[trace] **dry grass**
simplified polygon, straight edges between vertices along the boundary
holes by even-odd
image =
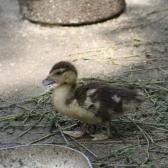
[[[52,123],[56,123],[56,130],[53,132],[49,132],[44,135],[34,139],[33,141],[29,141],[29,144],[40,143],[45,143],[47,139],[60,135],[58,139],[62,139],[61,144],[79,149],[87,154],[90,158],[94,167],[140,167],[153,168],[158,166],[162,167],[161,160],[163,163],[163,167],[168,164],[166,158],[168,155],[168,143],[167,145],[168,133],[168,97],[167,81],[129,81],[119,78],[115,78],[111,79],[107,79],[106,82],[115,85],[123,86],[131,88],[135,87],[141,89],[145,93],[146,99],[145,103],[142,106],[139,111],[129,114],[125,117],[111,121],[117,129],[120,135],[114,134],[114,138],[106,141],[93,142],[88,138],[77,140],[72,139],[63,135],[62,130],[72,128],[76,125],[76,121],[64,117],[57,114],[53,117],[53,110],[50,101],[51,92],[52,88],[41,95],[22,102],[19,102],[5,106],[0,108],[4,115],[0,115],[0,130],[4,132],[12,128],[14,130],[10,133],[17,139],[21,139],[35,129],[42,129],[46,127],[50,127]],[[15,131],[20,128],[24,129],[15,137]],[[79,82],[86,82],[86,79],[83,79]],[[16,111],[17,108],[17,111],[14,115],[12,111]],[[53,143],[50,140],[46,143]],[[96,79],[88,79],[92,81]],[[107,152],[103,149],[107,149]]]

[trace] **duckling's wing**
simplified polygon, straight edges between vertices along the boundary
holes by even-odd
[[[139,93],[135,90],[133,90],[122,88],[112,87],[112,86],[100,83],[94,82],[95,83],[91,83],[80,86],[76,89],[75,93],[75,97],[80,105],[86,107],[87,109],[90,105],[91,108],[92,104],[94,108],[93,109],[97,114],[97,111],[102,111],[106,112],[110,110],[118,113],[123,111],[123,102],[127,102],[128,103],[131,101],[141,101]]]
[[[102,86],[102,84],[97,82],[91,82],[93,83],[84,84],[77,87],[74,94],[75,99],[77,100],[80,105],[82,105],[86,99],[87,95],[87,92],[90,90],[100,88],[98,87]]]
[[[104,110],[110,108],[108,107],[112,107],[116,110],[119,111],[119,109],[116,109],[116,108],[120,102],[121,105],[121,101],[117,102],[111,98],[114,93],[113,94],[113,89],[107,85],[98,82],[94,82],[86,84],[77,87],[75,91],[75,99],[78,101],[79,105],[88,110],[89,109],[91,109],[96,112],[102,110],[102,107]]]
[[[98,92],[99,98],[100,98],[103,105],[105,105],[106,109],[108,107],[109,110],[112,117],[118,115],[122,114],[122,112],[131,112],[137,110],[138,107],[139,109],[140,102],[141,104],[144,100],[144,97],[142,93],[136,90],[132,90],[123,88],[119,88],[108,86],[104,87],[99,88]]]
[[[75,96],[77,100],[81,107],[95,114],[95,116],[100,117],[103,121],[107,121],[116,116],[117,116],[121,115],[123,111],[122,106],[122,100],[120,96],[119,95],[115,95],[116,93],[116,91],[114,89],[107,85],[100,83],[90,83],[78,87],[75,92]]]
[[[115,102],[119,102],[120,100],[125,101],[133,101],[131,100],[137,101],[139,102],[143,100],[143,95],[140,91],[128,89],[124,88],[114,87],[107,85],[105,86],[100,86],[98,90],[99,92],[99,96],[100,96],[106,101],[110,100],[111,102],[111,99],[115,101]]]

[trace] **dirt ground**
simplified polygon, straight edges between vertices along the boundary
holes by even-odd
[[[51,27],[34,24],[22,19],[17,0],[0,0],[0,88],[0,147],[6,147],[25,144],[37,143],[62,144],[75,148],[84,152],[90,159],[94,168],[123,167],[168,168],[168,71],[168,0],[127,0],[127,10],[118,18],[97,24],[78,27],[65,27],[53,26]],[[41,86],[41,81],[47,74],[52,64],[61,60],[67,60],[71,61],[78,67],[80,74],[80,80],[86,81],[89,79],[98,78],[113,85],[121,85],[127,87],[135,87],[141,89],[144,93],[146,98],[139,111],[130,113],[120,119],[112,121],[113,126],[119,131],[113,133],[113,138],[109,140],[96,142],[91,141],[89,137],[84,138],[76,141],[67,137],[67,141],[60,133],[60,129],[51,131],[51,126],[53,122],[58,122],[62,129],[69,127],[77,122],[63,116],[57,115],[55,119],[52,114],[53,109],[50,100],[50,90]]]

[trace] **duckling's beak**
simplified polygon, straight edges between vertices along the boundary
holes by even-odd
[[[43,86],[45,86],[50,85],[55,83],[56,82],[52,79],[51,78],[50,76],[46,76],[48,77],[42,81]]]

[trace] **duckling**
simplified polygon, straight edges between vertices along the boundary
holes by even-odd
[[[53,95],[53,103],[56,111],[70,117],[77,119],[81,122],[84,123],[81,131],[63,131],[67,134],[76,137],[82,137],[86,132],[88,125],[91,125],[105,123],[107,128],[107,133],[105,134],[103,133],[97,134],[93,136],[95,140],[100,140],[110,138],[112,137],[111,130],[111,119],[122,116],[124,113],[124,104],[128,105],[129,103],[134,102],[138,102],[138,103],[142,101],[142,94],[140,94],[136,90],[132,90],[120,88],[113,87],[107,84],[102,83],[98,82],[93,82],[85,84],[81,86],[77,86],[77,82],[78,74],[77,70],[74,65],[73,66],[70,62],[62,61],[57,63],[53,66],[49,72],[49,74],[45,80],[43,80],[43,85],[50,85],[55,83],[58,85],[54,88]]]

